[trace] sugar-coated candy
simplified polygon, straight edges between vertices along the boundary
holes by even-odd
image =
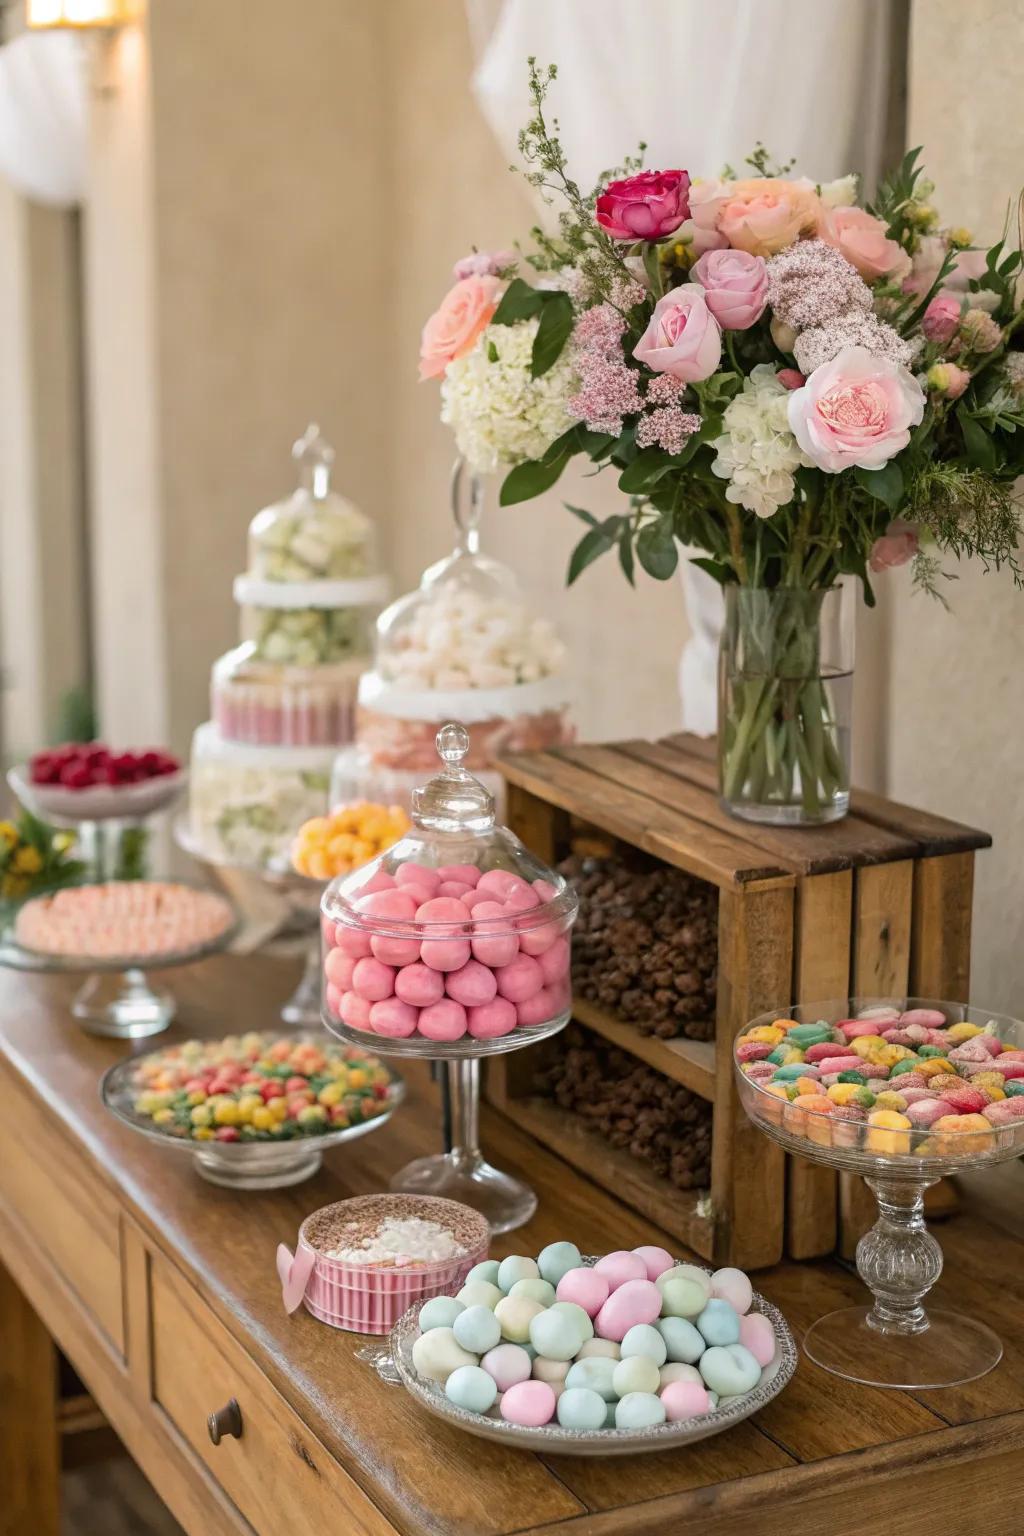
[[[505,1294],[509,1293],[513,1285],[519,1280],[539,1278],[539,1269],[535,1260],[527,1256],[511,1255],[499,1262],[496,1284]]]
[[[444,998],[421,1009],[419,1019],[419,1029],[421,1034],[430,1039],[438,1041],[451,1041],[460,1038],[467,1033],[468,1021],[465,1007],[451,999]]]
[[[570,1365],[569,1360],[562,1360],[547,1358],[539,1355],[532,1361],[532,1378],[545,1381],[554,1386],[563,1385]]]
[[[609,1279],[592,1268],[581,1267],[568,1270],[558,1282],[556,1293],[558,1299],[573,1302],[584,1308],[591,1317],[596,1316],[608,1298],[610,1290]]]
[[[722,1346],[710,1346],[699,1359],[699,1370],[707,1386],[722,1396],[733,1396],[751,1391],[760,1379],[761,1368],[751,1351],[739,1343]]]
[[[581,1344],[594,1337],[595,1330],[593,1322],[587,1312],[576,1303],[560,1299],[553,1303],[549,1310],[566,1316],[578,1330],[580,1334]]]
[[[669,1362],[661,1367],[659,1374],[660,1385],[662,1389],[672,1382],[681,1382],[686,1381],[704,1384],[697,1366],[680,1362]]]
[[[401,1001],[417,1007],[425,1007],[439,1002],[444,996],[445,984],[442,974],[418,962],[407,964],[397,971],[394,983],[395,994]]]
[[[662,1296],[655,1284],[645,1279],[633,1279],[627,1281],[612,1292],[595,1319],[595,1331],[601,1335],[620,1342],[631,1327],[639,1323],[652,1323],[658,1318],[662,1304]]]
[[[495,972],[475,959],[470,959],[464,966],[457,970],[449,972],[444,982],[444,989],[448,995],[468,1008],[490,1002],[496,996],[497,986]]]
[[[671,1269],[674,1265],[674,1260],[668,1252],[660,1247],[650,1245],[637,1247],[631,1252],[643,1261],[646,1271],[646,1277],[652,1281],[656,1281],[660,1275]]]
[[[640,1355],[652,1358],[658,1367],[663,1366],[667,1358],[667,1347],[663,1337],[656,1328],[649,1324],[637,1324],[629,1329],[621,1342],[620,1353],[622,1358]]]
[[[550,1307],[556,1300],[555,1288],[547,1281],[539,1278],[526,1277],[515,1281],[512,1285],[508,1294],[513,1297],[521,1295],[526,1296],[546,1307]]]
[[[613,1380],[615,1371],[620,1361],[598,1356],[594,1356],[576,1360],[570,1365],[565,1378],[566,1388],[585,1388],[596,1392],[607,1401],[613,1401],[618,1395],[615,1390]]]
[[[504,997],[496,996],[492,1001],[467,1009],[468,1031],[472,1037],[480,1039],[499,1038],[512,1032],[517,1023],[516,1007]]]
[[[498,902],[477,899],[472,909],[474,922],[483,926],[480,932],[475,932],[471,940],[472,953],[475,959],[495,969],[509,965],[517,956],[519,949],[519,940],[517,934],[507,932],[508,920],[504,909]],[[493,927],[493,931],[488,931],[488,926]]]
[[[647,1280],[647,1271],[645,1261],[638,1255],[625,1250],[617,1250],[604,1256],[593,1266],[594,1272],[606,1278],[610,1288],[613,1292],[630,1280]]]
[[[371,1005],[369,1001],[360,997],[354,990],[342,994],[339,1010],[339,1014],[342,1020],[352,1028],[370,1031],[370,1013]]]
[[[423,1333],[439,1327],[451,1328],[455,1320],[465,1309],[462,1302],[451,1296],[438,1296],[430,1299],[423,1304],[418,1315],[418,1326]]]
[[[499,1301],[503,1300],[503,1293],[498,1286],[487,1281],[475,1280],[468,1280],[457,1294],[457,1299],[466,1307],[481,1305],[494,1309]]]
[[[726,1300],[740,1316],[747,1312],[752,1304],[753,1290],[749,1279],[740,1269],[730,1266],[716,1270],[711,1277],[711,1297]]]
[[[740,1342],[752,1355],[762,1369],[772,1362],[775,1353],[776,1341],[773,1327],[769,1317],[759,1313],[748,1313],[740,1319]]]
[[[458,970],[466,964],[472,956],[469,941],[464,939],[448,937],[424,937],[420,947],[420,956],[423,963],[430,968],[446,973]]]
[[[371,956],[357,960],[353,972],[353,990],[357,996],[368,1002],[377,1002],[391,997],[394,992],[395,969]]]
[[[577,1355],[578,1360],[589,1358],[608,1358],[617,1361],[621,1356],[621,1347],[617,1342],[596,1337],[584,1343]]]
[[[505,1296],[495,1306],[495,1314],[501,1326],[502,1336],[506,1340],[520,1344],[526,1343],[530,1337],[530,1326],[533,1319],[545,1310],[540,1304],[526,1297],[515,1297]]]
[[[584,1388],[574,1388],[563,1391],[557,1400],[556,1413],[559,1424],[566,1429],[595,1430],[604,1427],[606,1415],[606,1404],[604,1399],[595,1392]]]
[[[450,1401],[466,1410],[482,1414],[492,1407],[498,1395],[498,1389],[494,1379],[485,1371],[477,1365],[463,1365],[454,1370],[445,1381],[445,1392]]]
[[[395,966],[403,966],[415,963],[419,960],[420,943],[418,938],[407,938],[373,934],[371,938],[371,950],[374,957],[383,962]]]
[[[497,968],[493,973],[496,979],[496,990],[504,998],[513,1003],[522,1003],[541,990],[544,984],[543,974],[537,960],[525,954],[520,954],[508,964]]]
[[[454,1335],[461,1348],[480,1356],[498,1345],[501,1339],[501,1324],[494,1311],[485,1305],[474,1305],[467,1308],[456,1317],[452,1325]]]
[[[615,1424],[617,1429],[640,1429],[664,1423],[666,1419],[666,1410],[659,1397],[651,1393],[639,1392],[632,1392],[618,1402],[615,1411]]]
[[[665,1272],[657,1278],[656,1284],[662,1298],[662,1311],[664,1315],[694,1318],[701,1312],[710,1296],[710,1277],[704,1272],[691,1265],[679,1265]]]
[[[498,1390],[503,1393],[516,1384],[527,1380],[531,1377],[532,1363],[530,1355],[523,1347],[510,1343],[504,1343],[489,1351],[480,1359],[480,1366],[495,1380]]]
[[[443,1386],[452,1372],[462,1366],[477,1365],[477,1356],[461,1347],[458,1343],[451,1327],[436,1327],[420,1335],[413,1345],[413,1365],[420,1376],[439,1382]]]
[[[674,1316],[668,1316],[660,1318],[655,1325],[665,1340],[668,1360],[691,1364],[699,1360],[706,1348],[706,1341],[694,1325],[688,1320]]]
[[[580,1329],[575,1319],[569,1315],[554,1308],[548,1308],[538,1312],[531,1320],[529,1327],[529,1340],[540,1356],[552,1359],[568,1361],[574,1357],[583,1343]]]
[[[556,1288],[565,1275],[581,1266],[581,1255],[577,1245],[568,1241],[559,1241],[548,1245],[538,1254],[537,1263],[540,1276]],[[570,1296],[563,1299],[576,1300]]]
[[[539,1427],[549,1422],[555,1413],[557,1395],[549,1384],[541,1381],[527,1380],[516,1384],[503,1393],[499,1410],[505,1421],[525,1427]]]
[[[667,1422],[676,1422],[688,1419],[711,1411],[711,1404],[706,1387],[701,1380],[676,1380],[668,1383],[660,1392],[660,1400],[664,1406]]]
[[[618,1397],[624,1397],[633,1392],[648,1393],[657,1393],[660,1386],[660,1368],[650,1356],[637,1355],[623,1358],[614,1365],[612,1381],[613,1389]]]
[[[396,869],[394,878],[398,886],[414,886],[426,888],[433,893],[442,878],[438,871],[429,867],[410,860],[402,864]]]
[[[728,1345],[738,1343],[740,1335],[739,1316],[730,1303],[722,1299],[712,1298],[695,1320],[695,1327],[709,1345]]]
[[[370,1006],[369,1020],[372,1030],[378,1034],[393,1038],[406,1038],[412,1035],[416,1030],[419,1017],[419,1009],[401,1001],[395,997],[389,997]]]
[[[487,1259],[474,1266],[467,1275],[464,1284],[468,1284],[477,1281],[482,1281],[497,1286],[497,1281],[499,1269],[499,1261],[491,1259]]]
[[[398,887],[379,890],[358,898],[355,904],[360,913],[393,921],[405,921],[414,919],[417,914],[416,902],[409,894]]]

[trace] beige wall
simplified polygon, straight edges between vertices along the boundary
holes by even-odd
[[[1005,573],[984,575],[977,566],[964,566],[949,587],[950,612],[908,591],[907,581],[895,582],[890,604],[891,646],[888,731],[888,786],[892,795],[991,830],[996,845],[977,862],[973,993],[982,1004],[1017,1012],[1024,1006],[1024,903],[1021,899],[1021,871],[1024,864],[1024,598]],[[1020,63],[1024,50],[1024,11],[1017,0],[972,0],[969,23],[959,0],[929,0],[914,6],[911,41],[910,142],[924,144],[940,207],[950,222],[967,223],[982,241],[999,236],[1008,200],[1015,199],[1024,179],[1024,121],[1020,109]]]

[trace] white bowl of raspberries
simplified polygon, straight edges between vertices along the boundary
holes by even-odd
[[[170,808],[184,790],[188,774],[176,757],[163,749],[117,750],[96,741],[85,743],[68,743],[36,753],[28,763],[11,769],[7,780],[23,806],[44,819],[76,822],[88,820],[140,819]]]

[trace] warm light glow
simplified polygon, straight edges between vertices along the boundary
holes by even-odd
[[[78,29],[119,27],[137,20],[141,14],[143,0],[26,0],[26,18],[28,26],[35,29],[66,28]]]

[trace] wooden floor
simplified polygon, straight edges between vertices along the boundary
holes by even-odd
[[[184,1536],[182,1529],[172,1517],[134,1463],[126,1455],[66,1472],[62,1479],[62,1536]]]

